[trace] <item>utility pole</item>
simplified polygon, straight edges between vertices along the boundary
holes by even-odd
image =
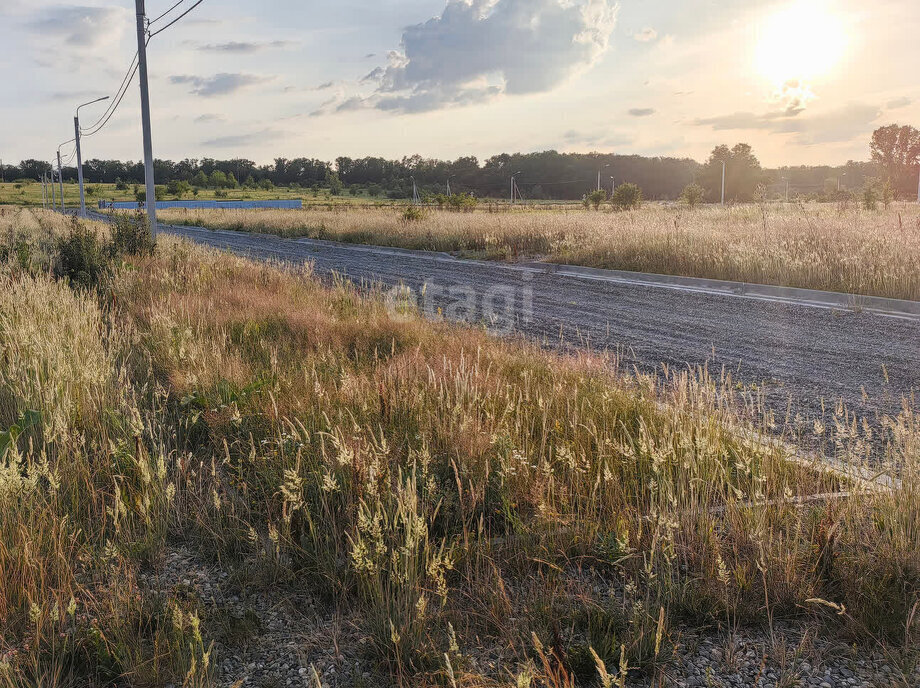
[[[141,107],[143,134],[143,142],[145,161],[146,205],[151,233],[155,235],[157,230],[153,150],[149,96],[146,45],[146,17],[144,0],[136,0],[136,14],[138,49],[138,63],[141,98]]]
[[[109,95],[83,104],[77,107],[74,118],[75,134],[75,140],[80,201],[80,217],[86,218],[86,212],[84,188],[84,178],[82,164],[81,139],[80,133],[79,112],[83,107],[107,100],[109,100]]]
[[[722,174],[721,197],[721,205],[724,206],[725,204],[725,199],[726,177],[726,163],[723,159],[722,164]]]
[[[46,179],[46,175],[44,171],[40,180],[42,184],[42,196],[43,210],[47,210],[47,192]]]
[[[615,193],[615,178],[612,176],[610,177],[611,181],[611,199]]]
[[[60,188],[61,205],[61,209],[62,213],[65,211],[64,200],[62,169],[60,150],[58,148],[57,155],[58,169]]]
[[[51,188],[51,207],[52,211],[56,211],[56,198],[54,181],[53,174],[53,166],[51,169],[51,180],[50,184]]]
[[[511,177],[511,205],[513,205],[515,200],[515,178],[513,174]]]
[[[452,195],[450,183],[452,176],[447,177],[447,193],[448,197],[451,197]]]

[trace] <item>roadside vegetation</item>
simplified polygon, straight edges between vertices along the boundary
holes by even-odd
[[[904,481],[898,492],[863,489],[857,480],[787,460],[786,448],[767,448],[739,430],[730,399],[731,381],[675,373],[664,383],[617,372],[615,361],[599,356],[564,357],[478,331],[389,312],[381,300],[343,283],[325,287],[309,272],[260,264],[163,237],[152,247],[141,218],[124,218],[113,229],[37,211],[0,209],[0,357],[0,686],[212,685],[243,624],[181,583],[163,590],[148,583],[176,547],[190,548],[203,561],[228,569],[241,589],[286,589],[297,600],[307,595],[357,629],[357,653],[373,675],[364,685],[530,686],[619,685],[663,680],[677,663],[686,629],[710,629],[729,653],[738,628],[796,622],[820,637],[881,653],[897,685],[909,686],[920,654],[920,422],[909,406],[875,438],[840,409],[828,419],[827,452],[863,459],[869,444],[882,445],[884,467]],[[762,660],[778,667],[783,641],[774,637]],[[851,497],[796,500],[850,489]]]
[[[474,212],[457,213],[428,209],[412,222],[405,222],[403,209],[346,207],[302,211],[167,210],[160,213],[163,222],[358,243],[453,252],[472,257],[507,260],[542,258],[554,262],[602,268],[770,284],[920,301],[920,208],[915,204],[896,203],[868,205],[856,202],[839,204],[751,204],[726,207],[698,206],[698,190],[690,189],[687,203],[675,205],[647,204],[633,210],[617,211],[603,205],[601,193],[597,203],[601,213],[572,207],[550,211],[482,205]]]

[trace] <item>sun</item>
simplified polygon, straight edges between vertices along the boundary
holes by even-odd
[[[819,0],[800,0],[784,7],[766,19],[760,30],[756,59],[759,72],[776,86],[781,87],[788,84],[797,84],[804,87],[810,82],[825,75],[833,69],[845,54],[848,41],[844,21],[828,4]]]

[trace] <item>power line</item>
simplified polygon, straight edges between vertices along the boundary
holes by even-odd
[[[154,19],[147,23],[148,28],[169,14],[183,3],[186,0],[180,0],[177,2],[167,10],[158,16]]]
[[[103,114],[95,123],[85,128],[81,126],[81,132],[86,136],[92,136],[104,127],[120,104],[125,94],[133,81],[134,76],[137,70],[137,52],[135,55],[126,73],[120,86],[106,111]]]
[[[148,42],[154,37],[169,28],[182,19],[200,5],[205,0],[199,0],[188,9],[163,27],[148,35]]]

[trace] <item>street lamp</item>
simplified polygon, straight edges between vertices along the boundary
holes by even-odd
[[[611,199],[615,193],[615,180],[614,176],[610,176],[611,184]]]
[[[842,177],[845,177],[847,173],[843,172],[838,176],[837,181],[837,189],[838,193],[840,192],[841,188],[841,181]]]
[[[602,169],[606,169],[610,167],[610,164],[605,164],[602,168],[598,169],[597,178],[597,190],[600,191],[601,189],[601,173]]]
[[[62,214],[65,210],[64,199],[61,154],[61,148],[64,146],[74,142],[74,138],[70,140],[60,144],[57,149],[57,158],[60,189],[61,208]]]
[[[455,177],[457,176],[455,175],[449,175],[447,179],[447,193],[448,197],[452,196],[450,184],[450,180]]]
[[[511,175],[511,204],[513,205],[515,201],[516,177],[522,173],[520,170]]]
[[[103,101],[108,100],[110,96],[105,96],[83,104],[77,107],[74,119],[76,152],[77,158],[77,166],[80,197],[80,216],[86,218],[86,212],[84,188],[84,180],[82,166],[82,157],[80,141],[80,135],[79,112],[81,108]],[[152,199],[147,199],[148,204]]]

